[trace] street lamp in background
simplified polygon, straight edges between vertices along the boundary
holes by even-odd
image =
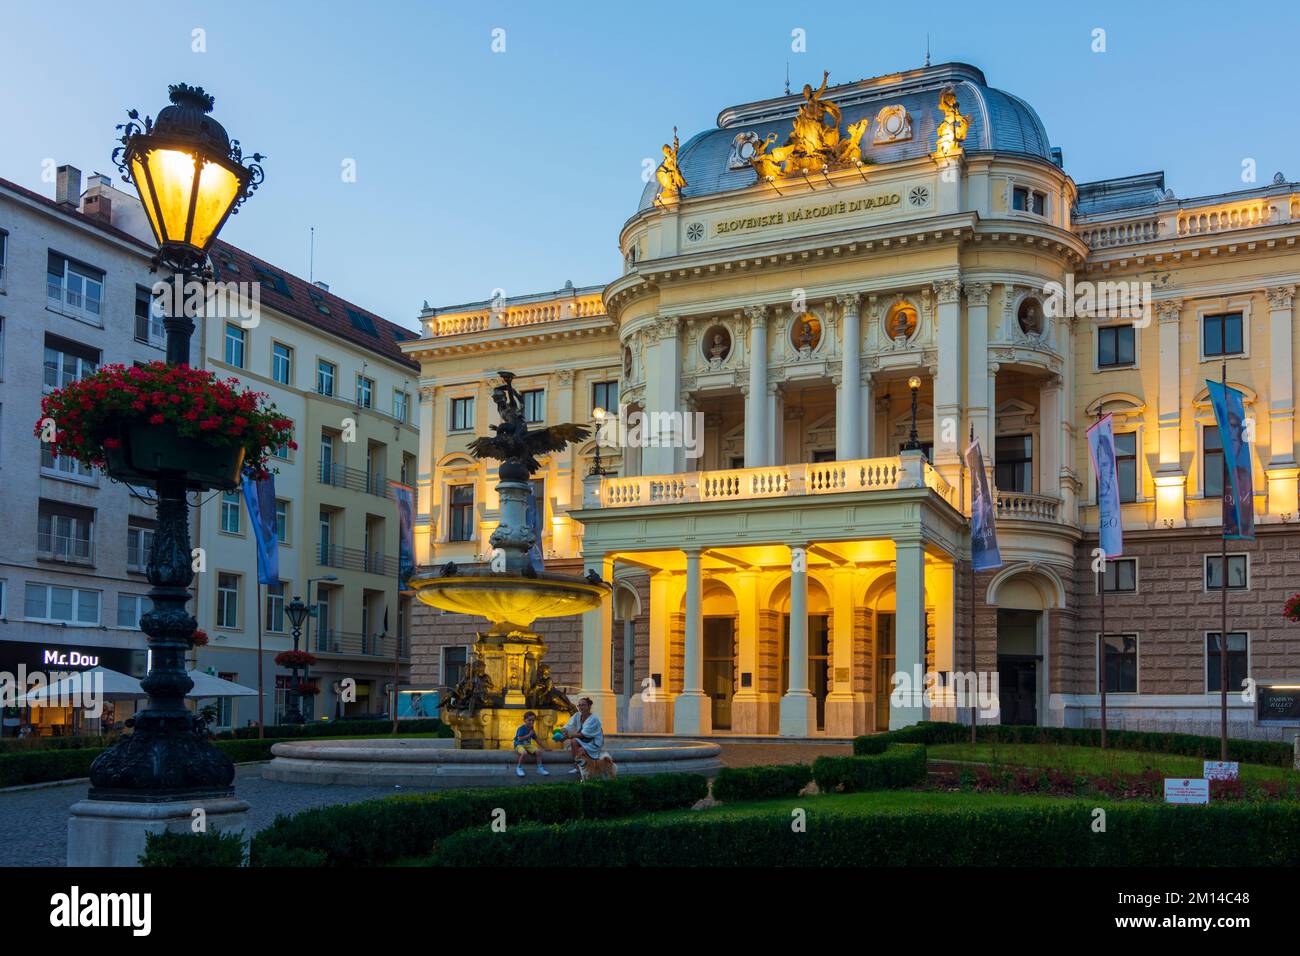
[[[921,450],[917,428],[918,393],[921,383],[919,376],[913,375],[908,380],[911,398],[911,426],[908,440],[904,446],[904,450],[911,451]]]
[[[285,608],[284,612],[290,623],[295,657],[299,649],[299,639],[303,623],[309,618],[311,608],[301,600],[300,596],[295,595],[292,600]],[[288,708],[284,716],[284,722],[288,724],[301,724],[305,722],[299,706],[300,694],[299,664],[295,663],[291,668],[293,675],[293,683],[289,697]]]
[[[592,415],[596,424],[595,433],[595,455],[589,474],[598,477],[604,477],[607,473],[603,467],[601,460],[600,431],[609,413],[603,408],[598,406],[593,409]]]

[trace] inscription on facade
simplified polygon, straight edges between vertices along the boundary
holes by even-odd
[[[901,192],[890,192],[868,197],[809,206],[799,206],[766,214],[723,220],[714,224],[714,236],[721,236],[765,229],[782,225],[882,210],[899,206],[901,202]]]

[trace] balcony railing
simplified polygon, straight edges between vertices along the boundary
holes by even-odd
[[[663,475],[603,478],[599,487],[599,500],[585,503],[587,507],[614,508],[707,501],[718,501],[831,494],[928,487],[955,508],[959,508],[959,492],[918,455],[880,458]]]
[[[409,638],[399,638],[395,635],[367,634],[330,629],[316,631],[312,640],[314,653],[383,658],[392,659],[395,649],[394,641],[400,642],[399,658],[406,659],[409,655]]]
[[[378,552],[368,552],[364,550],[344,547],[320,542],[317,549],[318,562],[321,566],[368,572],[380,575],[396,575],[397,567],[396,559]]]
[[[1050,522],[1056,523],[1060,520],[1061,503],[1059,499],[1049,496],[1027,493],[998,491],[996,497],[998,519],[1011,519]]]
[[[37,551],[40,559],[90,564],[94,559],[94,545],[91,539],[45,533],[38,533]]]
[[[373,495],[383,498],[391,498],[389,484],[383,475],[359,469],[348,468],[342,465],[321,460],[318,471],[318,479],[320,483],[334,487],[343,488]]]

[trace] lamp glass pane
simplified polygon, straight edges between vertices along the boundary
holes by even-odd
[[[149,182],[147,178],[144,165],[139,155],[134,155],[131,161],[131,171],[133,180],[136,185],[155,237],[160,244],[166,240],[158,221]]]
[[[199,183],[199,190],[190,242],[195,247],[205,250],[239,193],[240,181],[234,173],[220,164],[208,162],[203,165]]]
[[[187,242],[187,232],[186,228],[195,173],[195,159],[193,155],[182,151],[170,149],[157,149],[151,151],[146,158],[151,178],[152,187],[161,211],[166,240],[173,242]]]

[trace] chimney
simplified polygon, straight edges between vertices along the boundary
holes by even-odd
[[[62,165],[57,168],[56,177],[56,202],[62,205],[67,205],[75,208],[79,206],[81,191],[81,172],[78,168],[68,165]]]
[[[316,280],[313,284],[318,288],[325,292],[329,292],[329,285],[325,282],[320,280]]]
[[[85,197],[82,211],[86,215],[105,224],[111,225],[112,221],[111,212],[112,202],[109,196],[101,193],[97,193]]]

